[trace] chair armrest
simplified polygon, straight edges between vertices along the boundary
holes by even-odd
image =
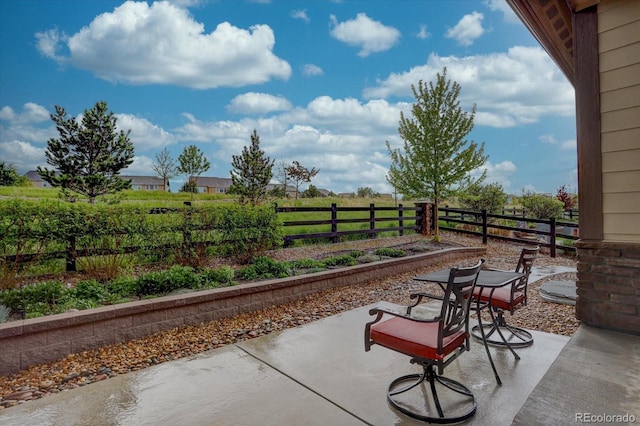
[[[372,322],[374,323],[380,320],[384,314],[386,314],[397,317],[401,317],[412,321],[421,322],[438,322],[440,317],[436,316],[432,318],[427,318],[410,314],[412,306],[408,306],[399,305],[387,302],[380,302],[368,311],[370,315],[377,315],[377,318]]]

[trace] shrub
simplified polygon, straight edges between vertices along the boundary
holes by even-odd
[[[464,194],[459,197],[459,201],[462,208],[477,211],[487,210],[488,213],[494,213],[499,212],[506,203],[508,198],[501,185],[495,183],[486,185],[476,184],[471,185],[466,189]]]
[[[327,258],[322,261],[323,264],[328,267],[333,266],[353,266],[357,263],[355,259],[351,256],[347,255],[340,256],[336,256]]]
[[[404,250],[391,248],[380,248],[375,251],[375,255],[382,256],[395,258],[399,257],[403,257],[406,256],[406,252]]]
[[[281,247],[283,240],[283,234],[282,227],[273,206],[252,207],[234,206],[223,209],[217,225],[220,232],[220,254],[232,256],[242,263],[246,263],[255,257],[260,256],[267,250]]]
[[[72,296],[78,299],[82,299],[101,303],[105,301],[109,296],[109,292],[107,288],[96,280],[87,280],[79,282],[71,292]]]
[[[291,269],[287,262],[280,262],[265,256],[260,256],[255,258],[251,264],[241,268],[236,273],[236,278],[243,280],[267,279],[274,278],[284,278],[291,275]]]
[[[522,198],[522,204],[526,210],[528,216],[538,219],[560,218],[562,215],[564,206],[562,202],[554,198],[539,194],[526,193]]]
[[[120,277],[113,280],[106,284],[109,294],[109,298],[111,299],[115,298],[116,300],[120,298],[125,298],[130,296],[136,294],[137,288],[137,282],[136,278],[132,277]]]
[[[231,267],[227,266],[223,266],[216,269],[207,269],[201,272],[201,277],[203,284],[208,287],[213,287],[217,285],[217,284],[221,284],[225,286],[229,286],[234,284],[234,271]]]
[[[361,250],[353,250],[349,252],[348,255],[354,258],[357,258],[365,255],[365,252]]]
[[[323,262],[312,259],[307,258],[303,259],[296,260],[289,262],[292,268],[297,269],[307,269],[324,268],[325,266]]]

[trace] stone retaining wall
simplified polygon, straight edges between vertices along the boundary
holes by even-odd
[[[330,288],[357,284],[372,280],[413,271],[435,263],[480,256],[485,253],[486,248],[454,248],[444,250],[294,277],[243,284],[236,286],[132,302],[86,310],[0,324],[0,375],[6,375],[25,369],[30,366],[62,359],[68,355],[142,337],[173,328],[198,324],[297,300],[310,294]]]

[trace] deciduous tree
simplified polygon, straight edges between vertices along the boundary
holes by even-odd
[[[178,174],[178,167],[175,160],[171,157],[167,148],[165,147],[160,153],[156,154],[155,160],[152,165],[153,169],[159,177],[163,179],[163,182],[166,189],[170,192],[170,185],[169,180],[174,177]]]
[[[50,115],[56,126],[60,139],[49,138],[45,154],[47,161],[55,169],[50,169],[38,167],[37,171],[43,180],[55,187],[61,187],[66,195],[70,191],[87,196],[90,203],[94,203],[97,196],[116,193],[125,189],[131,188],[131,181],[120,178],[119,173],[133,162],[134,148],[129,138],[130,130],[126,132],[117,130],[117,120],[113,113],[108,110],[106,102],[98,102],[92,109],[84,111],[80,123],[75,117],[67,118],[67,113],[63,107],[55,105],[56,115]]]
[[[472,141],[468,142],[465,138],[472,129],[476,108],[474,104],[470,113],[463,111],[457,99],[460,92],[460,84],[446,79],[446,67],[441,74],[437,73],[436,83],[430,82],[426,84],[420,79],[417,88],[412,84],[412,91],[416,101],[412,107],[411,116],[407,117],[401,112],[398,132],[404,141],[403,149],[392,149],[388,140],[386,144],[391,158],[391,164],[387,179],[396,190],[410,198],[430,198],[435,205],[435,237],[439,236],[437,209],[439,201],[455,195],[467,185],[474,183],[481,183],[486,173],[475,179],[471,178],[470,173],[484,164],[489,156],[484,156],[484,142],[480,145]]]
[[[291,165],[286,168],[288,176],[294,183],[296,190],[296,200],[298,197],[299,189],[300,185],[304,182],[310,182],[313,177],[319,173],[320,169],[313,168],[310,170],[304,167],[297,161],[293,161]]]
[[[189,188],[191,192],[195,192],[196,185],[195,182],[195,177],[210,169],[210,163],[204,155],[202,151],[194,145],[189,145],[183,149],[183,153],[179,155],[178,160],[179,161],[178,172],[185,174],[189,181],[183,185],[183,188]]]
[[[232,165],[234,170],[231,171],[232,185],[231,192],[239,196],[238,201],[242,204],[258,205],[266,197],[267,187],[273,175],[272,170],[274,163],[260,148],[260,140],[255,128],[250,138],[251,142],[250,147],[244,146],[241,155],[232,155]]]

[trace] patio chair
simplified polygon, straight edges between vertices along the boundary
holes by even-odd
[[[387,390],[387,399],[392,406],[402,413],[418,420],[433,423],[457,423],[474,415],[476,410],[475,398],[472,392],[461,383],[443,376],[444,369],[456,358],[469,349],[469,312],[472,294],[483,260],[473,267],[451,269],[444,295],[436,298],[443,302],[432,302],[439,306],[439,314],[432,318],[416,315],[416,307],[425,298],[434,298],[426,293],[411,294],[410,298],[418,300],[412,305],[407,307],[388,303],[372,308],[369,313],[377,317],[365,325],[365,351],[369,351],[372,345],[376,344],[411,357],[410,363],[422,366],[422,372],[402,376],[392,381]],[[387,315],[392,317],[381,321]],[[428,383],[428,387],[420,384]]]
[[[527,291],[530,272],[540,248],[523,248],[515,271],[524,273],[523,277],[509,286],[496,289],[490,295],[491,289],[485,289],[475,288],[474,293],[474,298],[480,298],[480,302],[486,302],[492,321],[483,325],[486,342],[492,345],[499,346],[524,347],[533,344],[533,336],[525,329],[509,325],[504,316],[504,312],[509,311],[512,315],[516,309],[527,304]],[[478,324],[472,328],[471,334],[476,338],[482,340],[482,336]],[[501,337],[496,339],[495,332]]]

